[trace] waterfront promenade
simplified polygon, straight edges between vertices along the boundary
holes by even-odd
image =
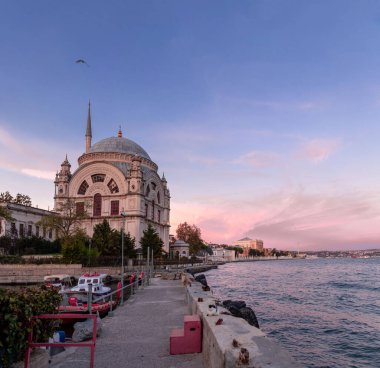
[[[185,300],[185,289],[180,280],[163,280],[159,278],[152,278],[150,285],[141,289],[121,306],[116,309],[113,317],[107,317],[102,320],[103,328],[97,340],[95,355],[95,368],[111,367],[116,368],[125,368],[129,367],[138,368],[198,368],[202,367],[202,354],[169,355],[169,336],[172,329],[183,326],[183,316],[189,313],[188,306]],[[52,356],[51,368],[89,368],[90,348],[67,348],[65,352]]]

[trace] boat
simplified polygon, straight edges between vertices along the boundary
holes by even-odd
[[[86,273],[81,276],[78,281],[78,285],[75,286],[70,289],[73,292],[83,292],[87,293],[89,290],[89,285],[92,284],[92,293],[96,295],[105,295],[111,293],[111,288],[104,285],[104,281],[107,279],[107,274],[101,274],[97,273]]]
[[[76,292],[68,291],[63,294],[63,299],[61,305],[57,307],[57,312],[61,314],[65,314],[69,317],[70,314],[83,314],[83,320],[86,319],[86,314],[90,313],[89,312],[88,303],[88,292]],[[99,300],[99,297],[94,294],[91,296],[97,301],[91,302],[91,314],[98,314],[101,318],[105,317],[112,308],[112,310],[116,308],[118,303],[119,298],[111,299],[109,297],[105,296]],[[74,319],[66,318],[62,321],[65,325],[81,321],[81,319]]]
[[[61,293],[65,292],[67,290],[71,289],[73,286],[73,277],[70,276],[66,274],[55,274],[53,275],[48,275],[44,277],[44,285],[48,288],[56,289],[57,290]]]

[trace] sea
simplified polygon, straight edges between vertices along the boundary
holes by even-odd
[[[227,299],[242,300],[255,311],[261,329],[284,349],[289,351],[296,361],[307,367],[351,368],[380,367],[380,258],[353,259],[349,258],[321,258],[319,259],[300,259],[242,262],[228,263],[206,273],[207,281],[216,297],[222,301]]]

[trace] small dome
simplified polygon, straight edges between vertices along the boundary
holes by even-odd
[[[114,152],[131,154],[135,154],[147,159],[151,160],[147,152],[143,148],[133,141],[123,137],[111,137],[102,140],[94,144],[90,149],[89,153],[102,152]]]
[[[174,244],[170,245],[173,247],[189,247],[189,244],[185,242],[182,240],[176,240]]]

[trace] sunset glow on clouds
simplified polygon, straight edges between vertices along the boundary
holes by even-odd
[[[263,239],[265,246],[283,249],[334,249],[379,247],[380,193],[379,145],[380,129],[379,78],[380,53],[374,45],[380,37],[377,3],[334,0],[327,2],[310,2],[290,0],[285,3],[260,1],[221,3],[217,1],[184,3],[172,0],[165,2],[117,2],[106,7],[102,1],[82,1],[73,9],[65,3],[27,2],[11,2],[0,14],[0,38],[2,49],[0,68],[0,190],[31,195],[33,204],[45,208],[53,208],[54,177],[67,153],[74,172],[84,148],[88,99],[92,104],[93,143],[116,134],[120,124],[125,136],[142,146],[159,166],[159,174],[165,173],[171,193],[171,233],[175,234],[177,225],[185,221],[200,227],[205,241],[231,244],[245,236]],[[91,67],[74,64],[77,58],[84,58]]]

